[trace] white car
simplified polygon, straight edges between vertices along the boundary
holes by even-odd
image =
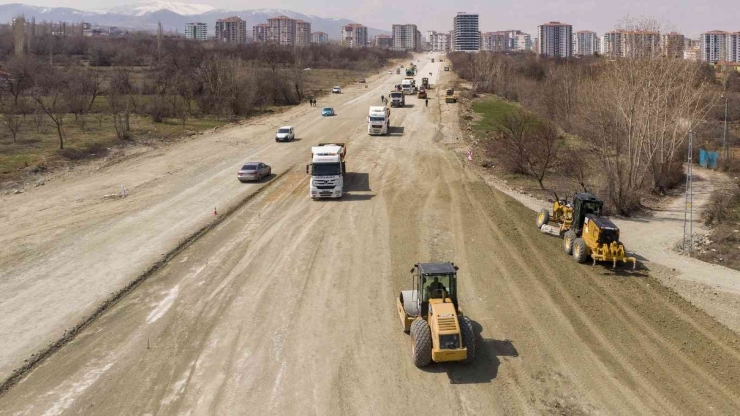
[[[332,90],[332,93],[341,93],[341,90],[339,86],[334,86]]]
[[[295,138],[295,134],[293,126],[284,126],[279,128],[276,134],[275,140],[276,142],[285,141],[293,141]]]

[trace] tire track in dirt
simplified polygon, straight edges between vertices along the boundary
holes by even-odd
[[[645,320],[634,313],[632,309],[619,300],[612,293],[614,288],[606,286],[600,279],[584,271],[582,266],[575,268],[581,278],[587,279],[601,288],[602,292],[593,292],[599,295],[599,299],[607,304],[616,304],[611,315],[619,321],[635,340],[640,340],[644,337],[648,337],[658,344],[660,348],[656,347],[650,349],[653,360],[642,364],[657,363],[665,371],[664,378],[670,378],[670,368],[666,365],[665,352],[673,355],[691,368],[707,382],[713,385],[725,394],[727,399],[732,401],[736,400],[726,387],[716,382],[703,371],[680,355],[663,339],[657,339],[652,326],[647,325]],[[696,395],[695,387],[679,386],[685,394],[674,395],[683,401],[692,402],[683,398],[687,396],[691,397],[697,402],[703,402],[702,395]],[[512,223],[530,247],[533,243],[527,234],[530,230],[523,230],[521,222],[512,218]],[[554,283],[557,291],[564,293],[568,293],[561,281],[548,273],[549,280]],[[547,261],[538,252],[533,253],[541,263]],[[506,204],[503,195],[497,195],[502,206]],[[573,298],[568,294],[568,302],[575,306]],[[625,319],[624,314],[629,315],[631,319],[628,323]],[[639,332],[632,327],[639,327],[643,330]],[[641,341],[642,348],[648,348]],[[711,401],[706,403],[707,407],[711,406]],[[661,381],[655,385],[662,385]],[[613,345],[611,350],[616,350]]]

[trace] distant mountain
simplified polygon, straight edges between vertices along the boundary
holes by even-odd
[[[96,25],[142,30],[155,31],[160,21],[166,31],[177,31],[183,34],[186,23],[197,22],[207,23],[210,36],[214,34],[216,20],[236,15],[246,21],[248,36],[251,36],[251,27],[259,23],[266,23],[268,18],[284,15],[296,19],[300,19],[311,23],[313,32],[322,31],[328,33],[330,39],[338,39],[341,34],[341,27],[347,24],[358,22],[343,18],[326,18],[298,13],[290,10],[278,9],[268,9],[233,11],[218,9],[205,5],[189,4],[166,1],[154,0],[124,6],[120,6],[104,11],[86,11],[61,7],[43,7],[31,6],[18,3],[0,5],[0,22],[5,23],[20,15],[24,15],[27,20],[34,18],[39,22],[43,20],[57,22],[62,21],[71,23],[84,22]],[[391,34],[386,30],[367,28],[370,37],[380,34]]]

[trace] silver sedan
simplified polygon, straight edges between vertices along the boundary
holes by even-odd
[[[237,177],[240,182],[253,181],[261,181],[263,177],[267,177],[271,175],[271,167],[265,163],[259,162],[246,162],[241,168],[238,172]]]

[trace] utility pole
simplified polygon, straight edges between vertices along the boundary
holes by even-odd
[[[729,150],[727,146],[728,124],[728,96],[724,94],[725,102],[725,108],[724,125],[723,142],[723,146],[725,162],[726,167],[729,162],[728,158],[729,156]]]
[[[690,256],[693,251],[693,179],[692,175],[693,165],[693,144],[694,132],[690,130],[689,134],[688,149],[686,182],[685,201],[684,231],[683,242],[683,251],[689,253]]]

